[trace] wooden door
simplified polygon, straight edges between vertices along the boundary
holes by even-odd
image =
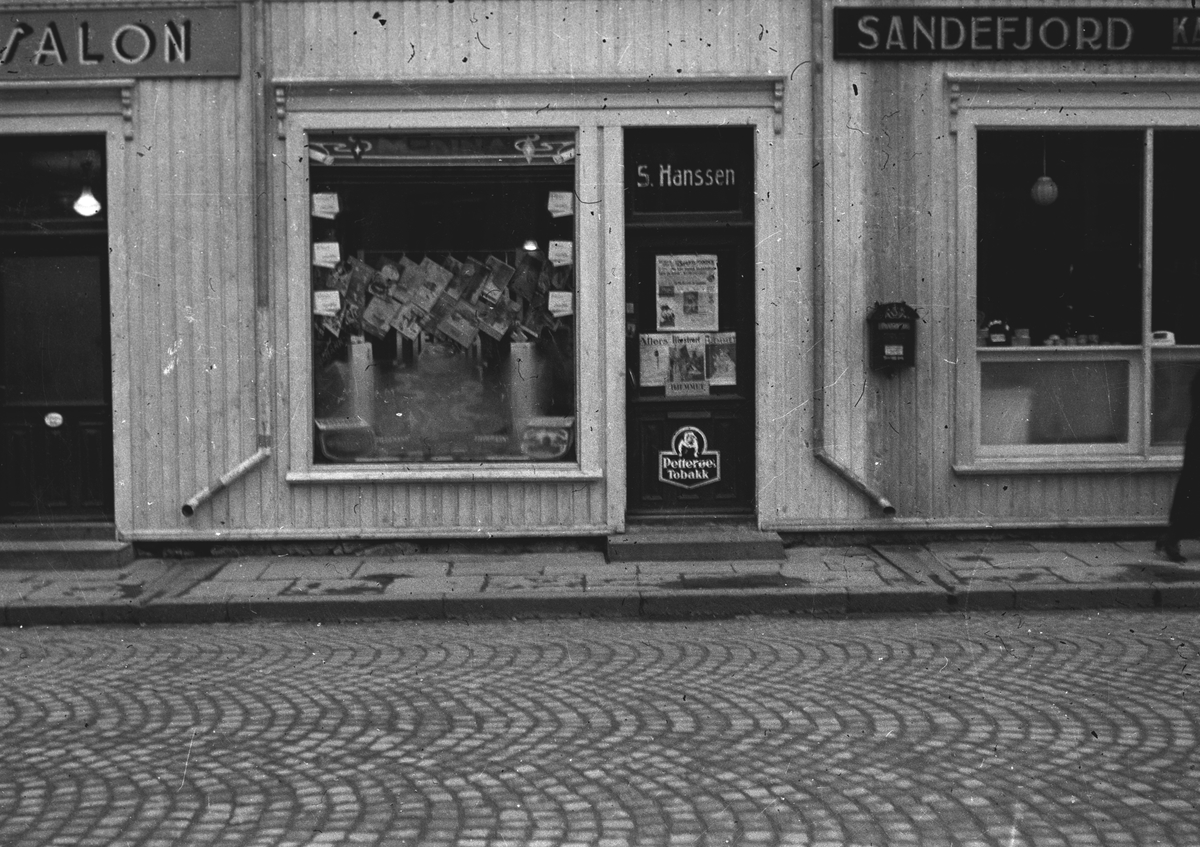
[[[99,162],[99,141],[58,137],[20,137],[0,140],[8,161],[0,177],[7,196],[0,209],[0,520],[109,520],[113,514],[112,420],[106,224],[102,213],[85,217],[71,210],[71,200],[80,190],[80,177],[97,183],[97,176],[76,167],[82,149]]]

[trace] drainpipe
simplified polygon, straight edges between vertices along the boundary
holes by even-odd
[[[272,451],[268,446],[260,449],[250,457],[223,475],[195,495],[182,506],[182,514],[186,517],[192,517],[198,507],[271,456]]]
[[[813,68],[811,101],[813,124],[812,140],[813,168],[812,212],[813,216],[813,292],[814,372],[813,453],[816,458],[881,510],[885,517],[895,517],[896,509],[882,492],[832,455],[825,446],[825,392],[826,380],[824,254],[825,242],[825,212],[824,77],[824,2],[813,2],[811,20]]]
[[[272,371],[274,355],[270,337],[270,319],[269,258],[266,254],[269,243],[269,164],[265,136],[267,75],[265,37],[265,0],[256,0],[252,9],[250,50],[251,54],[253,114],[251,122],[253,155],[253,183],[255,187],[255,223],[252,248],[255,259],[255,305],[254,344],[256,360],[255,381],[257,445],[256,452],[189,499],[182,507],[184,517],[191,518],[199,506],[262,463],[272,455],[272,429],[273,393],[265,389],[273,385]]]

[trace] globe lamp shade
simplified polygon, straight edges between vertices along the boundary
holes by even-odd
[[[1031,189],[1031,197],[1037,205],[1043,206],[1047,206],[1053,203],[1056,199],[1058,195],[1058,188],[1055,182],[1048,175],[1043,175],[1037,179]]]

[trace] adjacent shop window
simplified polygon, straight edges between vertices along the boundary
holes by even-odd
[[[318,462],[505,462],[572,461],[575,456],[576,385],[575,304],[575,132],[454,133],[314,133],[309,135],[312,230],[312,313],[315,455]]]
[[[1127,453],[1181,444],[1188,417],[1187,385],[1200,360],[1200,326],[1196,320],[1200,279],[1200,254],[1193,247],[1200,228],[1200,161],[1200,129],[982,130],[978,131],[977,288],[981,446],[995,455],[1036,451],[1039,445],[1059,456],[1067,446]]]

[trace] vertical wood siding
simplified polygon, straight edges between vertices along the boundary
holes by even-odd
[[[249,234],[252,230],[252,183],[247,104],[240,81],[143,81],[138,84],[136,136],[127,146],[128,192],[126,230],[129,260],[125,284],[130,306],[131,356],[133,531],[182,527],[180,508],[184,500],[254,451],[253,264]],[[258,498],[241,489],[215,503],[208,519],[215,526],[255,523],[261,519]]]
[[[275,79],[355,80],[543,78],[556,83],[564,78],[629,78],[631,85],[648,77],[709,74],[726,77],[786,73],[798,65],[795,41],[786,39],[796,13],[789,3],[677,2],[591,3],[508,0],[498,4],[426,2],[360,3],[277,3],[268,5],[270,73]],[[290,463],[286,439],[279,430],[271,473],[280,496],[276,515],[249,530],[288,534],[419,534],[429,536],[501,531],[539,533],[603,526],[609,518],[605,484],[572,482],[289,485],[282,477]],[[308,366],[287,356],[298,345],[280,302],[275,307],[280,384],[286,384],[286,369]],[[307,268],[286,268],[286,250],[278,242],[272,246],[276,298],[281,299],[288,286],[307,278]],[[803,111],[788,114],[795,147],[786,155],[802,155]],[[281,397],[278,420],[303,426],[308,410],[293,408]],[[764,296],[774,296],[775,275],[763,272]],[[800,227],[789,226],[787,236],[793,241]],[[794,309],[799,300],[792,292],[788,301]]]
[[[954,263],[954,162],[943,83],[945,73],[1197,73],[1192,63],[1112,61],[1094,64],[1053,62],[835,62],[826,42],[826,124],[827,238],[827,361],[839,384],[830,392],[826,439],[844,461],[878,486],[898,508],[898,523],[943,526],[1035,525],[1050,522],[1110,523],[1164,520],[1176,476],[1171,473],[1100,473],[961,476],[953,473],[957,332],[974,324],[972,318],[955,315],[958,295]],[[862,319],[875,301],[905,300],[920,312],[916,366],[889,378],[866,369]],[[857,500],[835,495],[842,482],[802,468],[789,474],[795,484],[808,480],[808,525],[881,525],[886,523]],[[1057,5],[1088,7],[1123,5],[1088,0]],[[831,22],[831,4],[826,2],[826,26]]]
[[[267,3],[268,70],[272,79],[343,80],[571,78],[628,79],[627,93],[648,77],[774,75],[786,77],[784,134],[760,140],[759,250],[759,485],[760,520],[780,530],[885,525],[864,498],[812,456],[814,386],[825,384],[824,441],[829,452],[885,493],[898,506],[900,525],[979,526],[1008,522],[1152,520],[1164,514],[1175,475],[1048,474],[969,477],[952,472],[957,344],[953,164],[942,81],[946,72],[997,71],[996,64],[834,62],[826,37],[820,90],[824,116],[823,315],[813,314],[809,2],[502,0],[498,2],[330,2]],[[288,427],[307,426],[308,409],[292,408],[284,391],[290,369],[309,367],[288,353],[301,348],[286,315],[289,286],[307,286],[308,268],[288,267],[281,208],[273,208],[270,256],[275,377],[274,456],[185,521],[181,502],[256,451],[254,244],[252,68],[238,80],[140,81],[137,86],[137,135],[126,151],[128,274],[130,329],[133,527],[123,528],[143,537],[464,535],[476,532],[555,533],[603,526],[614,517],[605,482],[289,484]],[[867,370],[864,319],[873,302],[904,299],[920,311],[917,367],[889,378]],[[1195,72],[1183,64],[1112,63],[1093,69],[1032,62],[1019,69],[1032,72]],[[815,320],[823,320],[825,373],[814,372]],[[830,31],[831,0],[817,1]],[[282,197],[278,171],[271,173],[273,197]],[[624,320],[609,307],[604,320]]]
[[[316,79],[391,79],[441,77],[637,77],[704,73],[728,75],[792,71],[785,63],[795,48],[787,40],[790,18],[803,13],[802,4],[757,0],[702,2],[695,0],[649,0],[581,2],[574,0],[503,0],[495,3],[394,0],[390,2],[273,3],[270,7],[271,52],[274,76]]]

